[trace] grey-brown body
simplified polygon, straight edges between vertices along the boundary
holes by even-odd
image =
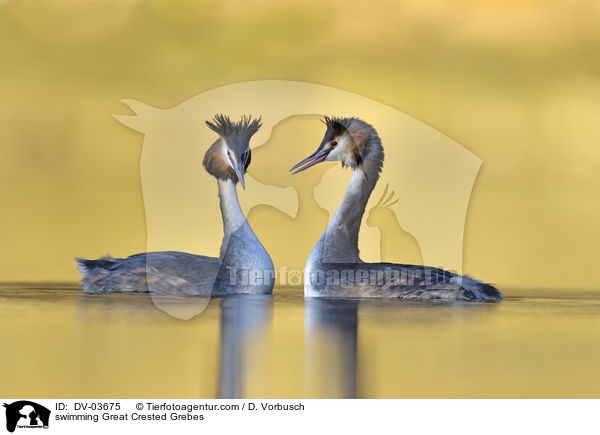
[[[148,292],[163,295],[194,296],[222,296],[234,294],[262,294],[271,293],[274,282],[274,272],[272,260],[246,221],[242,227],[224,241],[224,252],[221,258],[203,256],[177,251],[167,251],[143,253],[124,258],[105,257],[98,260],[76,259],[84,276],[82,281],[85,292],[96,293],[133,292],[131,293]]]

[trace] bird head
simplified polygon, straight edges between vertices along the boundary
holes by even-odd
[[[295,174],[305,170],[321,162],[328,161],[340,161],[343,167],[348,167],[361,170],[366,177],[368,177],[364,164],[365,160],[372,156],[372,146],[375,142],[381,152],[380,163],[377,169],[378,174],[383,159],[383,155],[378,136],[372,126],[357,118],[326,117],[322,120],[326,126],[326,130],[320,145],[315,152],[294,166],[291,170]]]
[[[217,114],[214,119],[206,122],[207,126],[219,135],[219,139],[214,143],[211,146],[205,154],[203,163],[207,171],[212,175],[218,179],[227,180],[231,180],[235,183],[240,182],[242,188],[245,188],[244,175],[251,161],[251,151],[249,145],[250,138],[258,131],[261,126],[261,118],[253,119],[249,116],[242,116],[240,121],[232,122],[229,117],[221,114]]]

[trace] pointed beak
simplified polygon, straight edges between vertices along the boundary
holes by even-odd
[[[243,189],[245,190],[244,170],[241,168],[239,164],[235,164],[234,163],[233,168]]]
[[[290,173],[293,170],[292,175],[303,171],[321,162],[325,161],[327,157],[331,150],[330,148],[326,150],[318,150],[300,162],[290,169]]]
[[[244,163],[241,158],[233,158],[230,154],[229,157],[229,164],[230,166],[234,171],[243,189],[245,190],[244,169]]]

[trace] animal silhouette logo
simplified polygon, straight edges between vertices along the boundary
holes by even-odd
[[[424,265],[420,246],[416,238],[409,232],[403,229],[401,224],[396,217],[395,208],[401,206],[400,199],[394,190],[390,191],[388,183],[385,188],[379,200],[368,212],[366,218],[366,225],[371,228],[377,228],[381,235],[380,240],[380,246],[381,258],[388,262],[420,265]]]
[[[14,432],[16,428],[48,428],[51,411],[45,407],[32,401],[21,400],[8,404],[2,404],[6,409],[6,427],[9,432]]]
[[[333,215],[348,184],[349,171],[326,165],[300,178],[289,177],[286,171],[320,141],[322,133],[318,120],[325,115],[351,115],[370,120],[376,126],[385,148],[385,160],[380,180],[369,200],[360,229],[359,248],[362,259],[369,262],[389,261],[389,253],[409,252],[408,259],[394,258],[397,262],[428,264],[461,273],[463,238],[467,210],[473,186],[482,162],[480,158],[458,143],[430,126],[394,108],[365,97],[335,88],[309,83],[280,80],[263,80],[232,84],[207,91],[192,97],[171,108],[160,109],[129,98],[122,101],[135,113],[114,115],[119,122],[144,135],[140,169],[146,217],[148,251],[177,250],[216,257],[223,235],[215,184],[208,174],[199,168],[203,153],[213,140],[210,132],[201,121],[210,118],[216,113],[226,113],[234,119],[248,113],[262,116],[263,128],[254,136],[252,165],[246,177],[246,189],[240,196],[241,207],[253,229],[275,262],[275,270],[280,271],[276,285],[282,282],[282,270],[301,270],[312,247]],[[186,319],[200,313],[208,303],[209,298],[198,298],[180,305],[172,305],[157,297],[150,287],[155,306],[176,317]],[[385,188],[396,192],[397,197],[388,198]],[[295,275],[286,281],[293,286],[298,280]]]

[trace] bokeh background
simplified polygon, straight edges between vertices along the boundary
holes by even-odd
[[[237,1],[201,2],[177,0],[0,0],[0,191],[3,207],[0,217],[0,281],[78,281],[73,256],[129,255],[146,249],[146,229],[139,170],[143,137],[112,119],[112,113],[131,114],[119,100],[130,97],[166,109],[209,89],[240,81],[278,79],[314,82],[367,96],[409,114],[456,140],[484,160],[470,202],[465,231],[463,271],[507,289],[597,289],[600,285],[597,248],[600,244],[600,150],[600,56],[600,3],[576,0],[462,1],[421,0],[391,1]],[[254,213],[258,233],[269,229],[264,213]],[[322,231],[323,211],[316,211],[319,225],[309,230],[311,241]],[[317,144],[313,140],[305,149],[293,150],[292,160],[299,160]],[[263,236],[268,250],[287,239]],[[299,124],[287,126],[292,131],[301,131]],[[269,166],[264,162],[256,170]]]

